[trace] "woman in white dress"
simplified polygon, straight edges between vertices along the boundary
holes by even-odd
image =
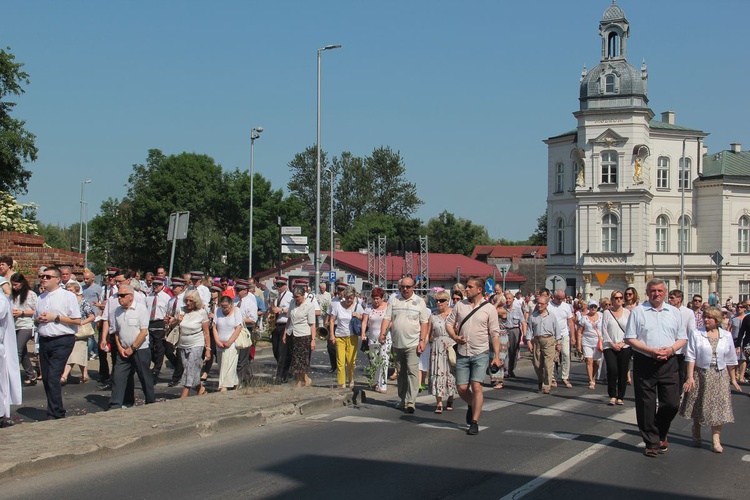
[[[381,327],[385,312],[387,308],[387,302],[384,300],[385,292],[382,288],[376,287],[371,291],[372,306],[367,308],[364,313],[362,327],[362,342],[368,342],[369,347],[368,354],[370,361],[370,367],[372,388],[377,392],[385,394],[387,391],[387,376],[389,361],[389,356],[392,345],[390,331],[387,332],[386,341],[384,344],[380,344],[379,339]]]
[[[0,297],[0,427],[5,426],[5,420],[10,417],[10,404],[17,405],[22,403],[21,381],[13,318],[9,301]]]
[[[241,312],[233,303],[232,298],[228,296],[222,296],[214,319],[213,334],[217,350],[217,357],[219,368],[219,392],[226,392],[228,388],[235,388],[239,382],[237,371],[238,352],[234,344],[242,329],[244,322]]]
[[[589,380],[589,389],[595,389],[595,377],[602,355],[602,351],[598,349],[601,338],[601,329],[602,325],[601,316],[598,312],[599,305],[597,301],[591,300],[588,307],[588,313],[581,316],[580,323],[578,328],[577,343],[578,352],[583,356],[586,363],[587,373]]]

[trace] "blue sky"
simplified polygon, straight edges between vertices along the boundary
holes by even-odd
[[[576,128],[580,69],[597,65],[601,54],[598,24],[610,0],[449,1],[134,1],[3,1],[0,44],[10,47],[32,79],[15,112],[37,136],[39,159],[28,167],[34,172],[25,201],[38,202],[41,222],[67,225],[78,221],[81,180],[92,179],[85,194],[93,217],[106,197],[122,198],[132,163],[142,163],[151,147],[172,155],[185,151],[208,154],[226,169],[249,169],[250,128],[259,125],[265,129],[255,148],[255,168],[279,188],[285,188],[289,175],[287,164],[295,154],[316,141],[316,49],[328,44],[343,44],[343,48],[322,54],[322,148],[330,154],[367,155],[382,144],[399,151],[425,205],[416,214],[425,221],[445,210],[487,227],[493,238],[525,239],[545,209],[547,154],[543,139]],[[663,110],[675,110],[677,124],[707,131],[709,152],[728,149],[730,141],[750,146],[746,24],[750,10],[746,0],[638,0],[618,1],[631,25],[627,59],[638,68],[644,58],[648,64],[650,105],[658,117]]]

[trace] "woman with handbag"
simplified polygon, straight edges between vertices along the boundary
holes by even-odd
[[[189,290],[185,295],[184,301],[185,305],[179,319],[180,334],[177,349],[183,368],[183,373],[179,383],[183,388],[180,398],[187,397],[191,388],[195,388],[198,396],[205,394],[206,390],[201,381],[201,369],[203,362],[211,357],[208,326],[209,319],[198,290]]]
[[[372,387],[375,391],[383,394],[387,393],[387,382],[389,359],[392,342],[390,332],[387,332],[385,344],[380,344],[379,339],[381,326],[387,307],[387,303],[384,299],[385,295],[384,289],[377,287],[371,291],[372,306],[365,309],[362,325],[362,342],[369,346],[368,354],[370,361],[370,368]]]
[[[590,389],[595,389],[595,378],[602,355],[602,340],[601,333],[602,319],[598,311],[599,303],[595,300],[590,300],[588,306],[588,313],[581,317],[577,338],[577,349],[579,353],[585,360]]]
[[[238,351],[234,344],[243,328],[244,320],[239,308],[235,306],[231,297],[224,295],[219,299],[219,306],[214,319],[213,334],[217,350],[217,357],[219,368],[219,392],[226,392],[228,388],[235,388],[239,382],[237,371]]]
[[[611,293],[611,305],[603,314],[602,325],[603,353],[606,363],[609,401],[609,405],[623,405],[627,384],[629,362],[631,355],[630,346],[624,342],[624,333],[630,313],[624,306],[624,293],[618,289]]]
[[[439,414],[443,413],[443,399],[445,399],[446,410],[452,410],[454,397],[457,393],[455,377],[453,373],[455,366],[455,352],[454,347],[455,343],[446,331],[445,322],[451,311],[449,300],[450,294],[445,291],[439,291],[435,295],[438,310],[430,318],[430,342],[432,346],[430,357],[430,392],[436,397],[436,406],[434,413]]]
[[[19,273],[14,273],[11,277],[12,295],[12,312],[15,323],[17,346],[19,361],[23,369],[25,378],[23,381],[23,386],[32,386],[37,384],[37,376],[31,361],[31,356],[27,348],[28,341],[33,338],[33,317],[38,297],[35,292],[31,289],[24,275]]]
[[[293,290],[293,300],[288,311],[288,317],[287,326],[281,341],[286,344],[288,336],[293,336],[290,367],[289,373],[296,376],[298,387],[311,385],[311,380],[308,375],[311,353],[315,348],[315,308],[312,302],[307,300],[307,294],[304,286],[296,285]]]
[[[345,290],[342,300],[330,303],[331,312],[329,316],[329,340],[335,342],[337,358],[337,380],[339,388],[354,387],[354,371],[357,354],[358,340],[361,333],[361,322],[364,312],[356,300],[356,288],[349,285]]]
[[[83,297],[80,285],[77,281],[71,281],[66,284],[65,288],[69,291],[75,294],[79,304],[81,315],[81,323],[75,336],[76,338],[74,347],[68,359],[60,380],[60,384],[65,385],[73,366],[78,365],[81,371],[81,375],[80,384],[87,383],[89,380],[87,369],[88,359],[88,338],[95,335],[93,324],[96,314],[93,306],[87,301]]]

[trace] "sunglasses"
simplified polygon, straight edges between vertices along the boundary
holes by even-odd
[[[623,298],[623,296],[617,296],[613,297],[613,300],[622,300]]]
[[[399,285],[399,288],[407,289],[412,288],[415,286],[413,285]]]
[[[44,274],[39,276],[40,279],[50,279],[57,278],[57,276],[53,274],[49,275],[48,274]]]
[[[128,296],[129,295],[133,295],[129,293],[118,293],[117,296],[119,298],[123,298]]]
[[[436,302],[439,303],[444,303],[448,301],[448,299],[447,299],[441,298],[443,299],[437,299]]]

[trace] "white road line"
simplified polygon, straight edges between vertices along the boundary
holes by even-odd
[[[750,455],[744,455],[741,460],[743,461],[750,462]]]
[[[389,420],[371,417],[351,416],[346,416],[334,419],[333,422],[363,423],[375,423],[379,422],[384,423],[394,423],[393,421]]]
[[[630,409],[623,410],[606,418],[606,420],[623,423],[632,424],[637,424],[636,419],[635,408],[628,408]]]
[[[519,436],[542,438],[562,440],[576,440],[579,436],[578,434],[574,434],[559,432],[539,432],[529,431],[511,430],[507,430],[503,432],[506,434],[521,435]]]
[[[485,399],[482,410],[483,412],[488,411],[492,411],[516,404],[530,401],[541,397],[543,395],[536,393],[519,393],[511,395],[507,398],[500,400],[489,400]]]
[[[590,457],[610,444],[625,436],[624,432],[617,432],[577,454],[564,462],[553,468],[501,498],[501,500],[516,500],[530,493],[547,482],[561,475],[578,464]]]
[[[545,408],[538,409],[529,413],[530,415],[547,416],[561,416],[579,407],[591,405],[592,400],[600,401],[603,397],[596,395],[584,395],[577,399],[572,399],[557,403]]]
[[[418,424],[418,427],[431,428],[436,429],[447,430],[460,431],[465,432],[468,427],[465,425],[461,425],[448,422],[443,423],[424,423]],[[488,426],[479,426],[480,432],[489,428]]]

